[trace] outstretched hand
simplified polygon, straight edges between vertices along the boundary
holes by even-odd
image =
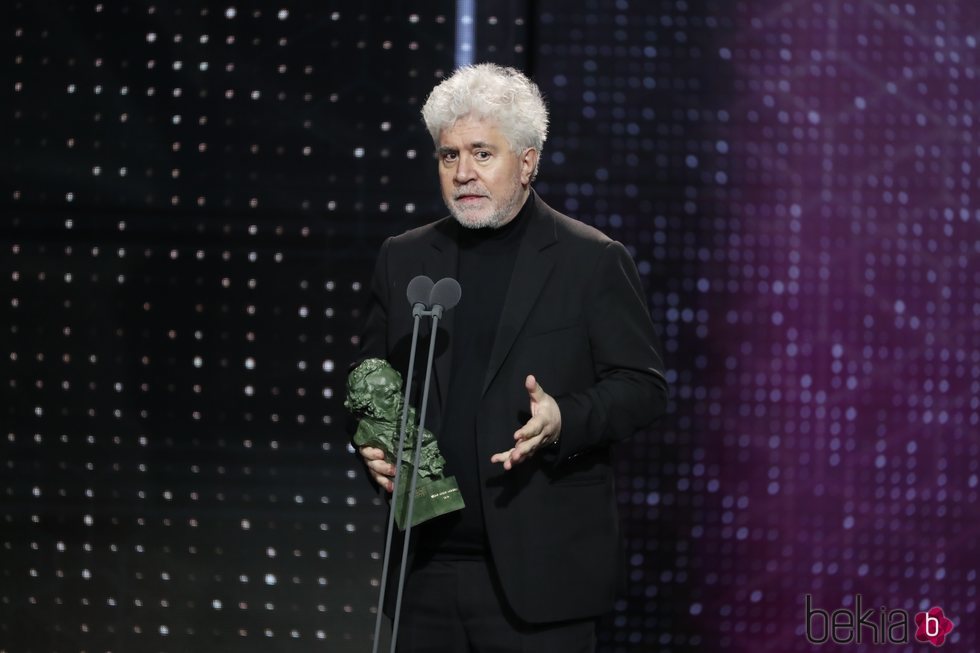
[[[491,462],[503,464],[504,469],[509,470],[515,465],[530,457],[538,448],[557,442],[561,429],[561,414],[557,403],[553,397],[545,392],[533,375],[528,375],[525,380],[525,387],[529,395],[531,418],[514,434],[515,446],[507,451],[495,454],[491,458]]]

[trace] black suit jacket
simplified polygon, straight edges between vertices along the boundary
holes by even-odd
[[[480,487],[491,556],[508,602],[517,615],[528,622],[546,622],[594,616],[612,609],[621,565],[617,513],[608,445],[654,422],[665,410],[667,393],[662,360],[636,268],[626,249],[597,230],[552,210],[532,191],[532,214],[518,252],[489,361],[476,421]],[[405,374],[413,323],[406,297],[407,283],[422,273],[436,280],[455,276],[457,268],[456,222],[449,217],[386,240],[380,250],[371,289],[372,297],[362,341],[362,355],[385,358]],[[509,471],[489,461],[493,454],[513,447],[513,433],[529,419],[529,399],[523,383],[527,374],[534,374],[544,390],[558,400],[563,424],[558,445],[543,449]],[[437,435],[452,364],[453,311],[440,324],[435,347],[435,367],[427,423]],[[462,289],[462,301],[480,301]],[[417,367],[424,367],[424,348],[417,356]]]

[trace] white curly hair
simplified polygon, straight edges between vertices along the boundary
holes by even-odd
[[[471,116],[495,121],[516,154],[521,154],[527,148],[537,149],[539,162],[548,129],[548,114],[543,97],[538,86],[518,70],[489,63],[463,66],[436,86],[427,98],[421,113],[427,129],[437,147],[441,132],[461,118]],[[537,167],[532,177],[537,175]]]

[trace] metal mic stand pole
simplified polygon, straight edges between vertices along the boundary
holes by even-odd
[[[420,417],[415,439],[415,449],[413,458],[412,475],[407,507],[404,538],[396,597],[396,601],[390,645],[390,653],[395,653],[404,585],[415,498],[422,444],[422,435],[424,431],[430,383],[438,322],[442,315],[443,309],[442,305],[435,304],[430,311],[422,311],[422,315],[431,315],[433,319],[427,361],[420,411]]]
[[[427,313],[421,303],[416,303],[413,307],[413,316],[414,320],[409,362],[407,375],[405,379],[405,388],[395,467],[396,472],[393,486],[392,499],[393,504],[389,511],[383,565],[374,636],[372,653],[378,653],[383,616],[383,608],[386,589],[395,516],[400,485],[402,481],[401,466],[409,411],[412,382],[420,321],[421,316]],[[398,600],[400,604],[401,581],[400,581]],[[415,485],[413,473],[412,490],[414,494]],[[431,348],[428,362],[431,368]],[[418,456],[416,455],[416,465],[418,464]],[[392,647],[394,642],[394,634],[392,640]]]

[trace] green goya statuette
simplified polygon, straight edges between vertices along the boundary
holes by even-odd
[[[370,446],[382,449],[389,463],[395,464],[403,400],[402,376],[385,360],[372,358],[362,361],[348,376],[345,406],[359,421],[353,441],[356,446]],[[454,477],[444,475],[445,460],[440,453],[435,436],[428,429],[422,432],[422,446],[412,519],[412,527],[435,517],[460,509],[465,505]],[[405,440],[402,464],[399,472],[398,495],[394,498],[395,521],[399,529],[405,530],[407,518],[407,500],[412,471],[412,459],[418,428],[414,407],[409,407],[408,424]]]

